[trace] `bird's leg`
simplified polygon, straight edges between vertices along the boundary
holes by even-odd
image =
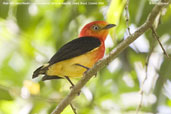
[[[75,114],[77,114],[76,108],[74,107],[72,103],[70,103],[70,107],[71,107],[74,113]]]
[[[65,77],[69,82],[71,85],[70,89],[71,89],[75,86],[68,76],[65,76]],[[80,95],[81,91],[80,92],[79,90],[78,95]]]
[[[85,68],[87,70],[83,73],[85,74],[90,68],[87,67],[80,64],[75,64],[75,65]]]
[[[72,82],[68,76],[65,76],[65,77],[71,85],[70,89],[72,89],[74,86],[73,82]]]
[[[84,73],[85,75],[86,73],[90,68],[87,67],[80,64],[75,64],[75,65],[85,68],[86,70]],[[95,75],[96,78],[97,74],[97,72]]]

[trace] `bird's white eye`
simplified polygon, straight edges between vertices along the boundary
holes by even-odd
[[[100,27],[96,25],[94,25],[93,24],[92,29],[97,31],[98,29],[99,31]]]

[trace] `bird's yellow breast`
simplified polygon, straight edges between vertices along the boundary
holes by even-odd
[[[83,75],[83,74],[87,69],[82,67],[78,65],[75,64],[79,64],[86,67],[90,68],[96,63],[99,58],[98,57],[98,50],[100,49],[96,48],[91,51],[87,53],[70,59],[59,62],[54,64],[49,67],[46,73],[47,75],[52,76],[57,76],[62,77],[66,76],[71,77],[79,77]]]

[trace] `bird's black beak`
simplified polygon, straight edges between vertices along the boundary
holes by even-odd
[[[106,25],[103,29],[109,29],[116,26],[115,24],[110,24]]]

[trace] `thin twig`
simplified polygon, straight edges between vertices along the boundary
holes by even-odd
[[[76,97],[78,93],[85,84],[94,76],[97,72],[98,71],[105,67],[108,63],[112,61],[122,52],[133,42],[146,31],[153,26],[151,25],[153,24],[156,17],[160,11],[163,7],[167,6],[167,4],[157,4],[152,10],[147,19],[145,23],[138,28],[131,36],[129,36],[114,49],[110,52],[109,56],[107,56],[103,59],[96,63],[91,69],[87,71],[77,84],[76,84],[70,92],[58,105],[54,110],[52,113],[53,114],[59,114],[63,111],[66,106],[70,104],[72,100]],[[166,1],[168,3],[169,0],[163,0],[161,1]]]
[[[151,51],[150,51],[148,56],[147,57],[145,65],[145,74],[146,72],[143,82],[142,80],[142,84],[140,90],[140,96],[141,94],[140,102],[137,108],[136,109],[136,114],[138,114],[143,104],[143,100],[144,92],[143,88],[146,80],[147,80],[148,74],[148,70],[149,60],[152,53],[153,48],[152,47]]]
[[[70,103],[70,107],[71,107],[74,113],[75,114],[77,114],[76,108],[71,104],[73,103]]]
[[[143,100],[143,96],[144,92],[141,87],[140,94],[141,96],[139,105],[138,106],[136,109],[136,114],[138,114],[142,106]]]
[[[129,9],[128,11],[129,0],[127,0],[125,6],[125,15],[127,28],[129,35],[131,35],[130,29],[129,26]]]
[[[153,37],[157,40],[160,46],[161,47],[164,54],[165,55],[169,58],[170,58],[170,57],[165,50],[162,44],[159,39],[159,37],[153,27],[151,27]]]

